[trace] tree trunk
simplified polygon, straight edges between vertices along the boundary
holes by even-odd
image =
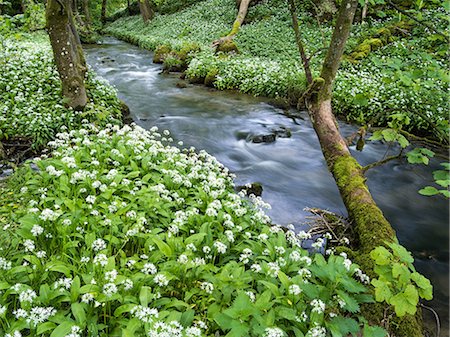
[[[250,3],[253,0],[241,0],[239,6],[239,8],[237,16],[233,24],[232,30],[230,32],[227,36],[230,38],[234,37],[238,32],[244,21],[247,14]]]
[[[102,0],[101,15],[101,21],[102,25],[105,25],[106,21],[106,12],[107,0]]]
[[[88,0],[82,0],[82,8],[84,15],[84,20],[87,30],[90,31],[91,27],[91,20],[89,6]]]
[[[369,256],[370,251],[386,242],[393,242],[396,238],[395,232],[378,207],[372,197],[365,182],[364,172],[361,167],[351,154],[345,140],[339,132],[337,122],[333,113],[331,104],[333,83],[343,55],[344,50],[350,31],[357,6],[359,0],[344,0],[339,11],[329,48],[322,69],[320,78],[315,79],[309,88],[313,88],[307,98],[307,105],[309,114],[320,143],[327,165],[335,180],[351,221],[358,240],[358,253],[355,259],[365,271],[373,276],[373,263]],[[389,327],[397,336],[414,337],[422,336],[422,327],[416,316],[408,315],[402,318],[395,318],[396,323]],[[380,324],[384,317],[384,304],[371,304],[362,308],[366,316],[369,310],[372,323]],[[397,331],[401,328],[402,332]]]
[[[311,72],[309,65],[309,61],[306,55],[301,38],[297,16],[297,13],[295,4],[295,0],[288,0],[288,3],[291,14],[294,32],[295,32],[296,43],[300,53],[301,58],[305,72],[306,79],[308,84],[311,84],[313,80]]]
[[[74,24],[70,0],[47,0],[46,17],[47,28],[51,43],[54,57],[62,85],[62,91],[66,101],[66,105],[76,110],[83,110],[87,102],[87,96],[84,82],[86,70],[87,70],[83,52],[80,42],[79,37]]]
[[[149,0],[138,0],[139,2],[139,6],[140,10],[144,23],[146,23],[154,17],[154,12],[150,4]]]

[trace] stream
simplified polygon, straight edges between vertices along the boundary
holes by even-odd
[[[179,74],[161,74],[161,66],[152,62],[152,53],[113,38],[105,38],[102,44],[85,46],[87,60],[91,68],[117,88],[119,97],[130,107],[132,117],[137,124],[148,129],[156,124],[161,130],[169,129],[175,142],[183,141],[183,146],[206,150],[237,175],[236,186],[259,181],[263,187],[262,198],[273,206],[268,212],[274,223],[283,225],[294,224],[299,228],[311,214],[303,209],[307,207],[316,207],[345,215],[346,211],[332,176],[328,171],[315,133],[306,112],[291,111],[296,117],[288,117],[285,111],[268,104],[268,100],[238,93],[219,91],[201,86],[188,84],[186,88],[178,88]],[[441,337],[449,336],[449,202],[442,197],[425,197],[418,194],[418,190],[432,182],[432,170],[439,169],[439,160],[432,160],[428,166],[410,165],[403,160],[396,160],[367,171],[368,185],[375,200],[397,232],[400,243],[414,254],[416,268],[431,280],[434,287],[434,299],[426,304],[438,311],[441,321]],[[397,149],[378,142],[365,145],[363,152],[350,148],[358,161],[364,165],[380,160],[387,154],[394,154]],[[291,130],[291,138],[278,137],[274,143],[252,143],[252,135],[265,135],[284,128]],[[347,137],[355,131],[356,127],[340,122],[341,132]],[[432,314],[424,309],[425,317],[432,329],[435,324]]]

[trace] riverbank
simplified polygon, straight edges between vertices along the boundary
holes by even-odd
[[[285,98],[296,104],[304,88],[304,74],[300,64],[288,10],[283,1],[262,2],[250,8],[247,21],[235,39],[240,53],[236,55],[215,54],[211,48],[212,42],[227,33],[235,17],[236,9],[233,2],[221,0],[212,0],[201,2],[174,14],[158,15],[146,26],[138,16],[119,19],[106,28],[106,33],[153,51],[161,46],[177,50],[195,44],[201,50],[192,53],[188,60],[187,77],[195,81],[203,81],[207,78],[207,83],[219,89],[234,89],[254,95]],[[385,126],[389,123],[420,134],[427,134],[440,138],[446,138],[448,123],[448,107],[445,76],[447,67],[445,58],[437,45],[435,52],[430,52],[430,44],[421,26],[408,26],[409,37],[393,36],[392,41],[356,61],[352,58],[365,40],[373,38],[384,28],[398,24],[394,19],[392,22],[372,21],[355,25],[345,61],[337,76],[334,97],[334,111],[350,121],[366,124]],[[305,40],[309,53],[316,55],[312,60],[313,70],[317,73],[323,56],[322,46],[331,33],[331,27],[325,25],[319,28],[313,18],[302,15],[302,35]],[[438,25],[441,19],[438,12],[429,11],[426,16]],[[173,58],[169,58],[167,64],[174,63]]]
[[[83,119],[100,127],[109,123],[120,124],[122,117],[122,106],[113,87],[89,71],[86,82],[89,101],[84,111],[78,112],[65,107],[61,92],[61,86],[56,67],[53,63],[52,51],[48,37],[45,32],[37,32],[32,34],[24,33],[18,33],[7,38],[0,39],[0,71],[2,75],[0,79],[0,139],[3,149],[3,157],[0,153],[0,160],[6,160],[17,164],[25,159],[37,154],[45,148],[48,142],[54,139],[57,133],[80,129]]]

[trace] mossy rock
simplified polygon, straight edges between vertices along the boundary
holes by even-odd
[[[189,83],[196,84],[204,84],[205,78],[205,76],[189,76],[188,79]]]
[[[208,87],[214,87],[214,83],[217,79],[218,69],[214,68],[213,67],[207,74],[204,80],[204,84]]]
[[[216,53],[220,52],[225,53],[239,53],[238,47],[234,41],[230,39],[226,39],[222,41],[221,41],[216,48]]]
[[[171,53],[164,59],[163,66],[163,72],[182,72],[186,70],[187,68],[187,63],[183,60],[180,59],[177,55],[178,54]]]
[[[161,45],[157,47],[154,53],[153,60],[154,63],[162,64],[167,57],[168,57],[172,50],[170,46],[166,45]]]
[[[200,51],[201,49],[199,44],[195,43],[187,43],[183,44],[180,50],[176,52],[178,56],[181,60],[186,61],[189,59],[189,56],[194,54]]]

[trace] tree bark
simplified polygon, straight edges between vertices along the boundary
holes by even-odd
[[[396,240],[395,232],[373,199],[367,187],[363,169],[353,157],[350,152],[346,142],[339,132],[337,122],[333,113],[331,104],[333,83],[342,58],[359,0],[343,0],[338,15],[328,51],[322,67],[320,78],[314,79],[306,99],[309,115],[318,138],[328,167],[335,180],[357,237],[358,254],[355,259],[369,275],[373,277],[373,263],[369,256],[370,251],[376,247]],[[406,315],[402,318],[395,318],[396,322],[390,327],[397,336],[405,336],[417,337],[422,336],[422,326],[417,316]],[[368,306],[363,306],[363,312],[375,323],[380,324],[384,317],[384,304],[372,304]],[[398,332],[401,327],[402,332]]]
[[[55,61],[62,84],[62,90],[66,105],[76,110],[83,110],[87,102],[87,96],[84,81],[87,68],[79,37],[74,24],[70,0],[48,0],[46,11],[46,24],[52,47]]]
[[[106,14],[107,0],[102,0],[101,15],[101,21],[102,25],[105,25],[106,21]]]
[[[288,3],[292,19],[293,27],[295,35],[297,47],[298,47],[305,72],[306,79],[308,84],[311,84],[313,80],[311,71],[309,65],[309,61],[306,55],[302,41],[297,17],[297,13],[295,4],[295,0],[288,0]]]
[[[91,18],[90,13],[88,0],[82,0],[82,8],[84,15],[84,22],[88,31],[90,31],[91,27]]]
[[[138,0],[139,2],[139,6],[142,18],[143,18],[144,23],[146,23],[154,17],[154,12],[149,1],[150,0]]]

